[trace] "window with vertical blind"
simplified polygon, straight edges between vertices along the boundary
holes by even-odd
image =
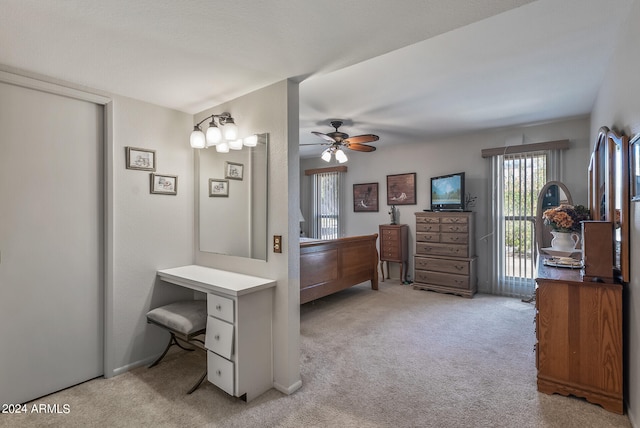
[[[312,176],[312,202],[311,213],[312,219],[310,232],[312,238],[323,239],[335,239],[341,237],[342,233],[341,221],[342,197],[342,176],[347,171],[346,167],[337,167],[312,170],[307,170],[306,174]]]
[[[535,219],[538,195],[544,184],[551,180],[561,180],[562,151],[568,147],[568,142],[563,141],[511,147],[483,151],[483,156],[491,158],[491,190],[492,198],[491,215],[492,229],[490,247],[490,293],[525,298],[532,297],[535,287]]]

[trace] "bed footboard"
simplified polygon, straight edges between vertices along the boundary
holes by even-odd
[[[304,242],[300,244],[300,304],[305,303],[367,281],[371,281],[372,290],[378,290],[378,253],[376,245],[378,234],[369,235],[341,238],[333,240]]]

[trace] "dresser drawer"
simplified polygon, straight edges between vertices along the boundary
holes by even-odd
[[[463,275],[469,275],[471,270],[470,267],[470,262],[467,260],[461,260],[443,259],[435,258],[415,257],[415,268],[418,270],[424,270]]]
[[[440,230],[440,224],[438,223],[416,223],[416,231],[419,232],[439,232]]]
[[[440,234],[436,232],[416,232],[416,241],[423,242],[440,242]]]
[[[468,225],[466,224],[442,224],[441,227],[441,231],[444,232],[463,233],[467,233],[468,231]]]
[[[229,394],[234,396],[234,363],[221,357],[213,352],[209,351],[207,353],[207,377],[209,381]]]
[[[228,359],[231,359],[233,352],[233,340],[234,326],[226,322],[210,316],[207,320],[207,328],[205,338],[205,348],[218,354]]]
[[[448,217],[443,217],[440,219],[442,224],[466,224],[468,223],[467,218],[466,216],[446,216]]]
[[[442,273],[429,271],[415,270],[415,282],[420,283],[440,285],[461,289],[469,289],[469,276],[459,275],[447,273]]]
[[[230,323],[234,323],[234,302],[232,299],[217,295],[213,294],[207,294],[207,306],[208,314],[215,317],[226,321]]]
[[[442,233],[440,236],[440,242],[445,243],[452,243],[465,244],[465,246],[468,242],[468,234],[462,233]]]
[[[417,216],[416,219],[416,224],[439,224],[440,222],[439,218],[437,217],[423,216]]]
[[[416,254],[425,255],[436,255],[456,257],[461,257],[465,258],[469,256],[469,252],[467,244],[466,245],[434,243],[416,242]]]

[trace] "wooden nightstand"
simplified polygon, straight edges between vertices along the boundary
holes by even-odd
[[[387,261],[387,278],[389,278],[389,273],[388,262],[400,263],[400,281],[407,282],[406,278],[408,266],[408,227],[406,224],[394,225],[388,224],[379,226],[380,246],[380,267],[382,272],[381,281],[384,281],[385,276],[384,271],[384,262]]]

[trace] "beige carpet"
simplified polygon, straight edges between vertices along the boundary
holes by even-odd
[[[477,295],[472,299],[416,290],[387,279],[376,292],[362,285],[301,307],[301,369],[304,387],[288,397],[272,389],[248,404],[227,395],[207,382],[191,396],[183,394],[203,370],[206,361],[201,353],[173,352],[155,369],[140,368],[111,379],[97,379],[43,398],[27,405],[30,410],[34,404],[68,405],[69,413],[51,414],[0,415],[0,427],[377,427],[631,427],[627,417],[611,413],[581,399],[541,394],[536,391],[536,373],[534,361],[534,306],[516,299]]]

